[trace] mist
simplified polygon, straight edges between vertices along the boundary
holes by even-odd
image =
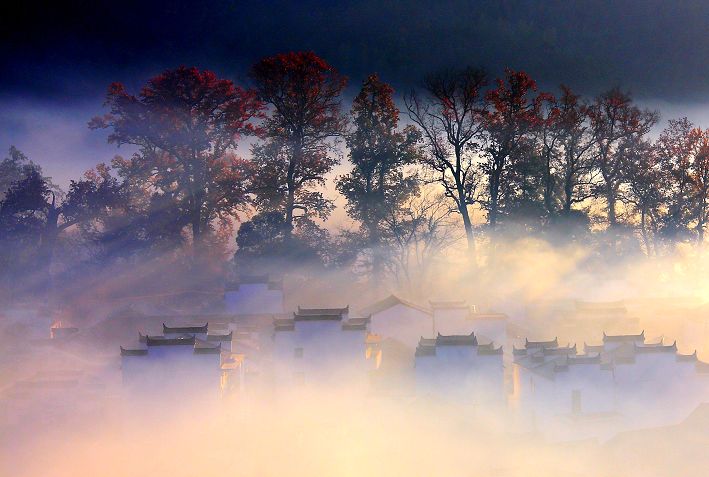
[[[0,54],[0,201],[0,476],[71,476],[317,475],[644,476],[704,475],[709,462],[709,120],[703,2],[482,2],[415,3],[317,2],[96,3],[78,6],[34,5],[3,16]]]

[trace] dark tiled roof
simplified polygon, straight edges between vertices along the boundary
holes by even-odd
[[[172,338],[167,338],[163,336],[146,336],[146,344],[149,346],[163,346],[186,345],[194,345],[195,341],[195,336]]]
[[[478,346],[477,338],[473,332],[468,335],[441,335],[439,332],[436,338],[436,346],[447,345],[461,345]]]
[[[200,340],[195,340],[194,349],[194,354],[221,354],[221,343],[216,344]]]
[[[360,318],[350,318],[342,323],[342,330],[366,330],[371,318],[372,317],[364,317]]]
[[[338,321],[342,320],[343,316],[342,314],[300,314],[294,313],[293,320],[296,321]]]
[[[577,351],[575,343],[573,346],[557,347],[552,348],[550,347],[542,347],[542,353],[545,355],[575,355]]]
[[[435,346],[436,344],[436,338],[428,338],[420,337],[419,346]]]
[[[554,347],[552,348],[558,347],[558,340],[556,336],[553,340],[549,341],[530,341],[527,339],[525,339],[525,348],[529,349],[530,348],[537,348]]]
[[[664,345],[660,344],[656,345],[635,345],[635,353],[645,353],[666,352],[670,352],[675,353],[677,350],[676,341],[671,345]]]
[[[488,344],[478,346],[478,355],[502,355],[503,351],[502,346],[495,348],[493,342]]]
[[[233,336],[233,331],[231,331],[227,334],[208,334],[205,338],[209,341],[231,341]]]
[[[121,356],[143,356],[148,354],[148,352],[147,348],[125,348],[122,346],[120,346]]]
[[[171,327],[163,323],[163,333],[165,334],[169,333],[173,334],[178,333],[207,333],[208,329],[208,322],[203,325],[191,325]]]
[[[527,354],[527,349],[525,348],[516,348],[513,344],[513,355],[516,356],[526,356]]]
[[[338,315],[340,316],[349,312],[349,305],[343,308],[303,308],[298,305],[298,311],[294,314],[297,316],[321,316]]]
[[[416,357],[423,356],[435,356],[436,354],[436,349],[435,345],[423,345],[419,344],[416,349],[415,354]]]
[[[640,334],[636,335],[631,334],[623,335],[607,335],[604,331],[603,336],[603,342],[620,342],[635,341],[639,341],[644,342],[645,339],[644,330]]]
[[[584,342],[584,352],[588,353],[589,352],[603,352],[605,349],[603,345],[591,345]]]
[[[416,349],[415,356],[435,356],[436,352],[436,338],[427,338],[421,337],[418,345]]]

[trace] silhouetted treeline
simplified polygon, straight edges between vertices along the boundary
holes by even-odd
[[[426,281],[448,248],[462,241],[467,249],[467,265],[471,271],[494,263],[495,251],[511,239],[535,236],[560,246],[580,245],[613,259],[638,253],[651,257],[671,254],[680,243],[702,247],[709,210],[709,133],[684,119],[672,120],[655,140],[648,135],[659,119],[658,113],[637,107],[629,94],[615,87],[594,98],[583,98],[564,85],[554,92],[542,92],[525,72],[509,70],[496,79],[475,68],[441,71],[424,78],[420,88],[397,98],[393,89],[375,74],[366,78],[348,111],[342,97],[348,80],[314,53],[286,53],[263,59],[252,67],[249,87],[241,87],[210,72],[182,66],[153,78],[135,95],[118,83],[109,86],[106,114],[91,119],[89,127],[109,130],[109,142],[134,147],[135,153],[98,166],[60,191],[36,164],[13,147],[0,165],[0,271],[7,294],[47,292],[53,284],[119,265],[127,273],[152,260],[175,261],[190,278],[190,286],[207,286],[239,273],[315,272],[329,268],[367,277],[375,284],[391,278],[406,288]],[[338,191],[352,224],[334,231],[327,221],[336,204],[324,191]],[[343,159],[348,167],[330,185],[328,177]],[[227,258],[237,223],[236,255]],[[250,153],[241,158],[236,149],[249,141]]]

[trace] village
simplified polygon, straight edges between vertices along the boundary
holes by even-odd
[[[705,363],[707,335],[699,330],[696,317],[676,325],[671,338],[655,333],[652,316],[640,319],[632,313],[644,311],[641,305],[621,302],[540,303],[515,316],[496,310],[481,310],[466,301],[429,301],[418,303],[392,295],[355,310],[349,306],[318,308],[310,304],[288,309],[283,282],[263,276],[246,276],[224,288],[222,312],[199,314],[146,314],[130,308],[113,317],[113,327],[105,333],[124,342],[104,351],[110,358],[99,368],[75,357],[87,339],[100,339],[95,329],[90,334],[65,322],[45,322],[44,338],[33,316],[35,338],[23,341],[50,357],[54,364],[5,388],[0,398],[7,419],[19,425],[26,417],[33,396],[42,396],[52,405],[41,408],[45,419],[54,423],[80,413],[87,420],[101,415],[101,397],[109,396],[124,409],[148,409],[158,401],[160,413],[169,413],[200,400],[210,405],[244,406],[249,396],[274,395],[280,398],[305,390],[336,390],[373,401],[433,403],[465,410],[475,416],[495,416],[510,434],[535,434],[551,442],[593,439],[603,442],[623,432],[677,425],[709,401],[709,364]],[[688,306],[685,302],[674,300],[676,311]],[[543,327],[540,320],[542,310],[547,321]]]

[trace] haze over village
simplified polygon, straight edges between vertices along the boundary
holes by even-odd
[[[705,2],[509,2],[378,3],[372,2],[209,2],[24,6],[0,22],[0,142],[0,428],[0,476],[74,476],[315,475],[646,476],[705,475],[709,462],[709,267],[706,232],[709,220],[709,128],[705,22],[709,9]]]

